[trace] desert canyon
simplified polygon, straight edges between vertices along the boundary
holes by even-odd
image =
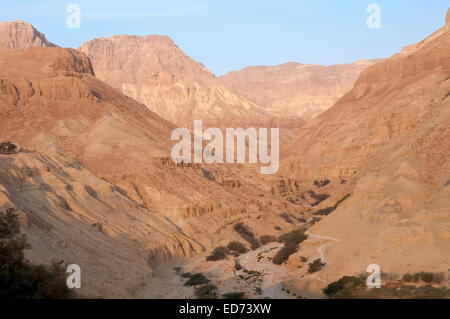
[[[25,256],[35,263],[50,263],[54,258],[81,265],[84,282],[79,295],[90,298],[194,298],[194,292],[178,273],[204,273],[222,292],[245,291],[248,297],[292,298],[299,296],[323,298],[322,288],[342,277],[364,273],[369,264],[379,264],[384,273],[401,275],[421,271],[447,273],[450,262],[450,9],[443,27],[419,43],[410,45],[389,58],[329,66],[289,63],[273,67],[254,66],[219,77],[189,57],[169,37],[156,35],[143,37],[123,35],[94,39],[83,44],[77,50],[58,47],[29,24],[22,21],[0,23],[0,142],[10,141],[20,146],[20,151],[13,154],[0,154],[0,209],[17,208],[22,229],[32,246]],[[257,164],[175,164],[171,158],[171,132],[178,126],[191,128],[193,121],[202,119],[206,125],[221,127],[281,127],[280,171],[275,175],[261,175]],[[275,240],[261,240],[276,237],[303,228],[307,237],[283,263],[276,265],[271,261],[283,245]],[[215,261],[205,260],[215,248],[226,245],[235,240],[247,246],[248,252]],[[324,263],[319,272],[308,272],[308,263],[319,259]]]

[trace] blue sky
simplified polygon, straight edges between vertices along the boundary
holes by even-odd
[[[31,23],[52,42],[61,46],[77,48],[85,41],[98,37],[105,37],[117,34],[162,34],[170,36],[184,52],[210,69],[218,75],[250,65],[275,65],[287,62],[295,62],[327,65],[352,62],[357,60],[390,56],[406,45],[420,41],[443,25],[445,14],[450,4],[448,0],[409,1],[405,0],[271,0],[130,0],[122,1],[104,0],[92,1],[85,0],[55,1],[20,0],[10,1],[2,0],[0,15],[1,22],[20,19]],[[81,11],[81,29],[71,29],[67,27],[67,6],[72,3],[79,4]],[[369,29],[365,23],[370,14],[366,10],[370,4],[378,4],[381,9],[381,29]]]

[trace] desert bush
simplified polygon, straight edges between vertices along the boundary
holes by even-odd
[[[316,202],[312,204],[312,206],[316,206],[320,204],[322,202],[330,197],[330,195],[328,194],[316,194],[314,191],[310,190],[309,189],[308,193],[310,197],[316,200]]]
[[[406,282],[413,282],[414,280],[414,275],[407,273],[408,274],[404,274],[402,278],[403,281]]]
[[[320,259],[316,259],[318,260],[315,260],[311,263],[309,265],[308,272],[310,273],[314,273],[320,271],[326,264],[321,261],[323,260]]]
[[[2,142],[4,143],[0,143],[0,152],[12,152],[16,151],[17,147],[16,145],[11,143],[12,142]]]
[[[284,234],[279,237],[279,241],[285,244],[275,255],[272,261],[275,265],[280,265],[288,260],[291,255],[297,252],[300,243],[307,239],[307,237],[304,233],[304,229],[299,229],[288,233]]]
[[[20,228],[16,213],[14,209],[8,209],[5,213],[0,211],[0,299],[65,299],[75,297],[75,293],[66,286],[66,273],[63,261],[53,262],[51,266],[43,265],[34,265],[28,262],[24,257],[24,249],[30,248],[24,235],[20,235]]]
[[[326,179],[327,180],[320,181],[316,180],[314,181],[314,185],[318,188],[324,187],[325,186],[331,183],[330,180]]]
[[[187,286],[195,286],[202,285],[210,283],[210,281],[206,276],[201,273],[198,273],[190,276],[188,281],[183,285]]]
[[[180,277],[185,278],[191,278],[192,276],[193,275],[189,272],[185,272],[187,273],[182,273],[180,276]]]
[[[202,173],[203,177],[211,181],[215,181],[215,178],[212,173],[203,168],[201,168]]]
[[[445,280],[445,275],[442,273],[433,273],[433,282],[436,283],[440,284],[441,283]]]
[[[328,215],[338,208],[339,205],[349,197],[352,195],[350,194],[348,194],[345,196],[337,202],[336,202],[334,206],[329,207],[322,209],[319,210],[313,213],[314,215],[321,216],[326,216]]]
[[[264,235],[259,238],[260,243],[264,245],[274,242],[278,241],[277,240],[275,236],[268,235]]]
[[[209,284],[196,288],[194,292],[198,299],[216,299],[217,297],[217,291],[218,287],[216,285],[210,284]]]
[[[293,221],[290,216],[286,213],[281,213],[279,216],[284,219],[287,223],[292,224],[293,224]]]
[[[248,251],[247,247],[243,244],[239,242],[235,241],[233,241],[228,244],[227,248],[231,251],[241,254],[247,253]]]
[[[245,296],[245,292],[230,292],[232,293],[227,293],[222,295],[223,298],[226,299],[243,299]]]
[[[255,237],[254,235],[245,224],[241,223],[237,223],[234,227],[234,230],[245,240],[251,245],[251,249],[254,250],[260,247],[260,243],[259,242]]]
[[[279,226],[275,226],[274,229],[278,231],[281,231],[283,229]]]
[[[335,282],[331,283],[325,288],[323,290],[324,294],[328,296],[329,297],[335,297],[339,294],[345,289],[350,290],[360,287],[365,283],[360,279],[360,278],[352,276],[346,276]]]
[[[421,280],[426,283],[431,283],[433,280],[433,273],[427,272],[421,272],[420,275]]]
[[[242,266],[237,259],[236,261],[235,259],[235,270],[237,271],[242,270],[243,267]]]
[[[229,249],[225,247],[221,246],[215,248],[211,255],[206,258],[207,261],[216,261],[225,259],[230,253]]]
[[[298,244],[287,244],[279,250],[275,255],[272,260],[273,264],[280,265],[287,261],[292,254],[296,253],[298,248]]]
[[[284,234],[279,237],[279,241],[283,243],[299,244],[305,240],[307,239],[307,237],[304,233],[304,230],[302,229],[298,229],[285,234]]]

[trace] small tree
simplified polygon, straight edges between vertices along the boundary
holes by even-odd
[[[16,214],[14,209],[8,209],[5,213],[0,211],[0,299],[61,299],[73,297],[73,292],[66,286],[66,277],[63,262],[54,262],[51,266],[43,265],[31,265],[24,257],[24,249],[30,248],[24,235],[20,234],[20,229]]]

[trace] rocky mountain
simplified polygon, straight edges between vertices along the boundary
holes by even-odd
[[[12,21],[4,22],[0,23],[0,48],[8,51],[17,50],[24,50],[31,47],[54,47],[55,45],[49,42],[45,37],[45,35],[36,30],[32,25],[24,21],[19,20],[17,21]]]
[[[262,106],[269,113],[281,113],[288,118],[301,118],[305,120],[312,119],[330,107],[348,91],[352,88],[361,71],[382,60],[363,60],[350,64],[326,66],[293,63],[288,63],[276,66],[257,66],[247,67],[238,71],[233,71],[220,78],[222,82],[242,96]]]
[[[246,125],[252,125],[280,119],[280,114],[269,115],[258,105],[236,94],[219,81],[212,73],[201,64],[186,56],[182,50],[167,36],[150,35],[143,37],[122,35],[91,40],[83,44],[79,49],[89,57],[92,63],[97,77],[136,100],[144,104],[151,110],[166,119],[176,124],[191,127],[195,119],[218,126],[232,123]]]
[[[234,225],[242,221],[257,236],[276,233],[278,227],[289,230],[302,223],[298,220],[288,222],[280,215],[290,213],[306,221],[313,218],[303,211],[303,203],[292,202],[273,191],[278,181],[263,179],[259,172],[259,166],[225,165],[174,164],[170,156],[173,143],[170,138],[175,125],[163,119],[141,104],[96,78],[89,58],[81,51],[59,48],[32,48],[22,51],[0,52],[0,141],[10,141],[21,146],[20,153],[0,154],[0,210],[15,207],[20,213],[23,228],[33,247],[26,255],[33,261],[44,262],[59,259],[80,265],[83,271],[84,285],[80,293],[87,296],[131,297],[151,278],[153,265],[168,260],[187,257],[213,248],[220,244],[226,245],[237,236]]]
[[[425,271],[447,272],[450,255],[450,41],[450,25],[447,14],[446,25],[422,42],[404,48],[401,53],[362,71],[353,89],[343,96],[335,105],[301,129],[296,139],[285,150],[283,169],[285,175],[302,182],[327,179],[332,181],[323,191],[333,195],[312,214],[327,216],[310,229],[311,238],[303,245],[302,254],[311,254],[311,258],[323,258],[328,266],[316,276],[304,276],[304,271],[293,271],[289,285],[305,292],[319,292],[323,286],[346,275],[363,274],[370,263],[380,265],[383,272],[401,276],[405,273]],[[322,210],[334,206],[345,194],[350,194],[349,198],[335,210]],[[291,257],[290,261],[294,266],[298,254]]]

